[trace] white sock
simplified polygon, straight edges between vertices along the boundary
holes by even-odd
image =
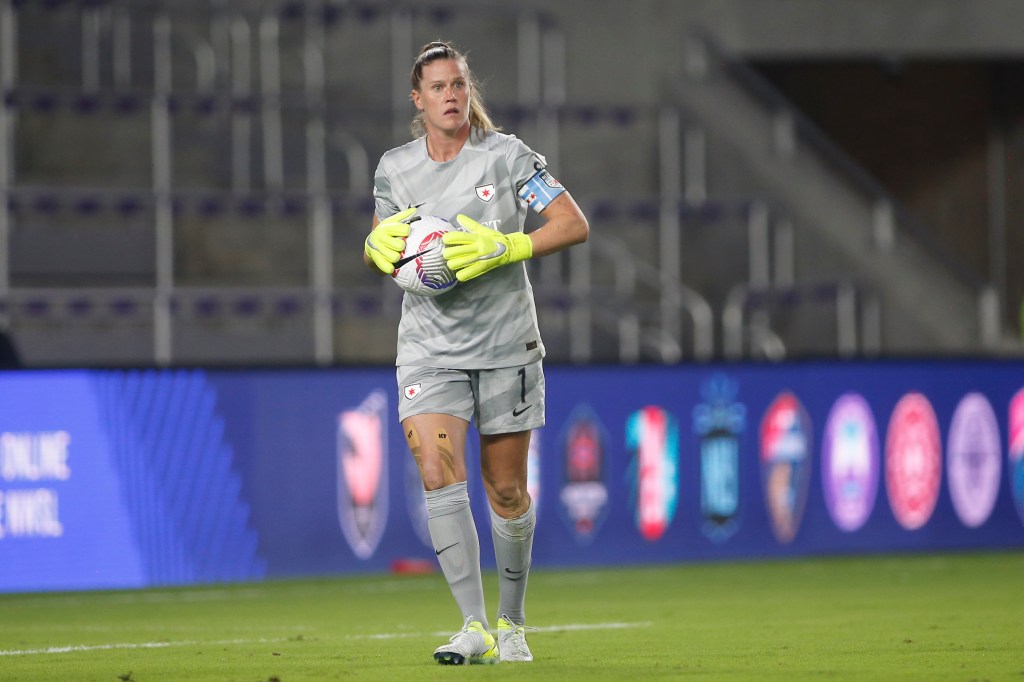
[[[504,519],[491,510],[492,535],[499,578],[500,596],[498,616],[506,615],[517,624],[525,624],[525,599],[528,577],[532,559],[532,549],[536,520],[535,508],[531,499],[530,508],[521,516],[514,519]]]
[[[486,613],[481,576],[479,539],[471,509],[466,482],[459,482],[437,490],[425,492],[428,515],[428,527],[437,558],[464,620],[471,615],[482,624],[485,629],[489,629]]]

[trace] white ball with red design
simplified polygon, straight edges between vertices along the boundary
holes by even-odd
[[[451,290],[459,284],[455,274],[446,264],[442,254],[443,246],[442,237],[446,232],[462,229],[437,216],[414,216],[410,224],[410,233],[406,240],[406,246],[392,275],[396,283],[405,291],[415,295],[430,297],[438,296]]]

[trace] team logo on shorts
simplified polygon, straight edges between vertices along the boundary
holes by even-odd
[[[969,528],[977,528],[987,521],[993,510],[998,495],[1002,462],[1001,442],[997,420],[993,408],[983,394],[975,392],[965,396],[955,410],[948,434],[947,451],[947,480],[954,509],[961,522]]]
[[[387,458],[387,432],[386,427],[387,399],[383,390],[374,390],[357,408],[343,411],[338,416],[337,439],[337,508],[339,522],[345,539],[358,558],[367,559],[375,552],[385,529],[388,513]]]
[[[930,403],[924,395],[912,392],[903,396],[897,404],[890,418],[886,440],[885,463],[886,486],[891,508],[898,523],[907,530],[916,530],[925,525],[931,517],[937,501],[941,482],[942,466],[940,434],[937,419]]]
[[[477,197],[485,202],[490,202],[495,193],[493,184],[489,183],[484,185],[478,186],[475,189]]]
[[[760,432],[760,446],[762,479],[769,516],[776,538],[783,543],[790,543],[797,533],[804,511],[810,479],[811,461],[811,427],[809,418],[800,401],[792,393],[786,392],[779,395],[769,407],[762,420]]]
[[[740,470],[739,466],[740,436],[745,429],[746,406],[734,400],[739,390],[736,382],[723,375],[716,375],[703,385],[701,392],[705,402],[698,404],[693,411],[693,429],[699,440],[700,453],[701,499],[701,511],[705,521],[702,528],[705,535],[716,542],[726,541],[738,528],[740,490],[739,486]]]
[[[1008,462],[1011,485],[1014,501],[1018,514],[1024,523],[1024,388],[1012,398],[1009,408],[1009,435]]]
[[[589,406],[577,406],[571,415],[561,439],[563,452],[564,474],[560,495],[562,517],[580,544],[588,544],[593,540],[607,513],[609,497],[606,481],[607,463],[607,436],[597,416]]]
[[[851,392],[840,396],[833,405],[827,420],[823,437],[821,459],[823,492],[828,513],[839,530],[853,533],[866,523],[875,506],[880,474],[880,445],[874,417],[867,402],[860,394]]]
[[[406,399],[411,400],[415,398],[420,394],[422,389],[420,383],[414,383],[416,384],[411,384],[404,387],[403,391]]]
[[[647,406],[630,415],[626,424],[626,445],[632,456],[628,474],[631,484],[631,499],[635,512],[635,522],[643,538],[649,541],[657,541],[662,537],[674,518],[678,501],[678,473],[679,445],[678,426],[676,420],[660,407]]]

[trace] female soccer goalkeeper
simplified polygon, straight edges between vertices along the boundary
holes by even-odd
[[[405,294],[396,357],[400,421],[424,483],[431,539],[439,562],[463,618],[463,628],[433,653],[442,665],[533,660],[524,634],[526,592],[536,516],[527,488],[527,454],[532,430],[545,424],[544,346],[540,338],[531,285],[523,261],[560,250],[588,239],[589,223],[571,196],[545,167],[545,159],[514,136],[500,133],[487,112],[465,56],[447,42],[425,44],[411,71],[414,140],[383,154],[375,173],[373,228],[365,241],[365,262],[382,273],[392,273],[409,231],[406,221],[416,213],[440,216],[465,228],[445,235],[443,255],[461,283],[445,295],[431,298]],[[465,456],[468,428],[473,418],[480,436],[481,473],[491,509],[491,529],[500,584],[496,639],[490,634],[482,585],[478,537],[468,494]],[[540,213],[544,223],[529,234],[522,232],[528,208]]]

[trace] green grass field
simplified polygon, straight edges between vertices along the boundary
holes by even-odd
[[[440,575],[341,578],[140,591],[0,595],[0,680],[138,682],[190,680],[240,681],[509,679],[516,680],[640,680],[691,677],[725,680],[799,679],[860,680],[1024,680],[1024,552],[696,564],[603,570],[537,570],[531,575],[528,609],[535,663],[453,668],[435,665],[431,651],[462,623]],[[489,600],[496,600],[495,577],[485,576]]]

